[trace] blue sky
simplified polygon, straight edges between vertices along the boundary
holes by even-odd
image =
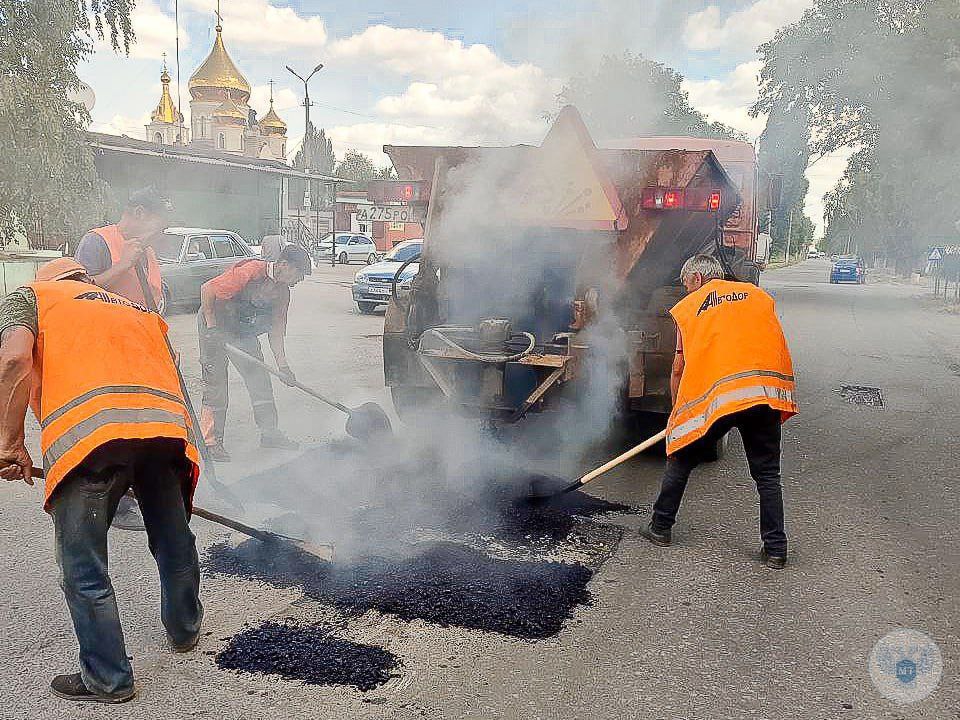
[[[757,47],[785,23],[798,19],[813,0],[486,0],[482,2],[426,0],[386,3],[363,0],[347,3],[324,0],[221,0],[225,45],[254,89],[251,105],[262,114],[267,108],[267,81],[274,78],[277,110],[288,123],[292,149],[302,135],[301,86],[283,67],[309,68],[321,61],[326,66],[311,83],[314,122],[327,129],[339,154],[353,146],[386,163],[379,149],[384,143],[463,144],[496,144],[540,141],[546,129],[542,113],[554,109],[556,92],[570,74],[597,61],[602,55],[630,50],[665,62],[684,74],[692,103],[710,116],[758,136],[764,119],[750,119],[745,111],[756,96]],[[93,87],[97,100],[93,111],[94,129],[144,138],[146,117],[159,100],[162,53],[174,72],[175,25],[173,0],[138,0],[133,22],[139,39],[127,58],[98,43],[94,56],[80,68],[81,78]],[[216,0],[179,0],[181,88],[184,112],[188,115],[187,79],[209,51],[214,35]],[[832,185],[843,166],[842,158],[822,160],[815,168],[807,210],[819,221],[819,196]]]

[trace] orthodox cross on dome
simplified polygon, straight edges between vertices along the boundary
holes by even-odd
[[[270,102],[271,108],[274,100],[273,96],[273,92],[274,82],[271,78],[268,82],[270,90]]]
[[[217,7],[215,11],[215,15],[217,20],[216,30],[218,33],[222,31],[222,16],[220,10],[220,0],[217,0]]]

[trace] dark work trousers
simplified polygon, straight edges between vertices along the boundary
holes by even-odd
[[[211,338],[202,311],[198,315],[198,324],[200,343],[200,357],[203,387],[200,425],[206,445],[222,444],[229,400],[228,381],[228,361],[234,365],[242,377],[251,399],[255,421],[261,432],[267,434],[276,432],[278,425],[278,415],[270,375],[265,369],[227,354],[223,344],[223,340],[261,361],[263,356],[258,336],[222,335]]]
[[[204,611],[199,599],[200,572],[194,536],[189,528],[185,494],[189,491],[190,473],[182,441],[163,438],[143,440],[113,440],[94,451],[59,484],[52,497],[50,510],[54,523],[57,561],[61,571],[61,583],[79,644],[80,673],[86,687],[95,693],[110,695],[128,694],[133,688],[133,673],[126,652],[114,591],[108,573],[107,532],[121,497],[132,486],[142,513],[150,548],[159,569],[161,597],[161,620],[172,643],[185,644],[199,632]]]
[[[781,443],[781,429],[780,412],[762,404],[719,419],[702,439],[683,448],[668,458],[659,496],[654,504],[652,523],[655,530],[666,530],[673,526],[690,474],[705,458],[705,453],[732,428],[738,428],[742,440],[751,475],[755,481],[760,501],[760,533],[764,548],[772,555],[786,555],[787,541],[784,528],[784,516],[780,469]]]

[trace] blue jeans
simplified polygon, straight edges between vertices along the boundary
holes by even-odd
[[[668,457],[659,495],[653,507],[652,524],[655,530],[664,531],[673,527],[690,474],[704,460],[705,452],[734,427],[739,430],[750,472],[755,482],[760,502],[760,533],[763,546],[771,555],[784,556],[787,552],[787,539],[784,527],[784,513],[780,471],[781,449],[781,428],[780,413],[765,405],[760,405],[720,418],[702,439],[692,443]]]
[[[121,497],[132,487],[141,508],[149,544],[159,570],[161,590],[161,620],[172,643],[185,644],[199,632],[204,611],[199,599],[200,570],[194,537],[189,528],[185,501],[191,479],[182,441],[158,438],[145,440],[116,440],[95,450],[61,482],[52,496],[50,511],[54,521],[57,562],[60,568],[62,587],[78,639],[81,677],[89,690],[102,695],[127,695],[133,688],[133,672],[127,656],[114,592],[108,572],[107,532]]]

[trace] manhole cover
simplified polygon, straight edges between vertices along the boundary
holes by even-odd
[[[880,388],[866,386],[844,385],[838,390],[843,400],[851,404],[884,408],[884,404]]]

